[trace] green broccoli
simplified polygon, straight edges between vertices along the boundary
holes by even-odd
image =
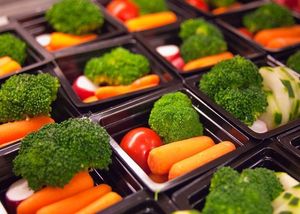
[[[224,38],[222,33],[219,28],[212,24],[211,24],[203,19],[202,18],[199,18],[195,19],[189,19],[183,22],[180,26],[180,30],[179,35],[182,40],[186,40],[187,39],[191,36],[195,35],[214,36],[218,37],[218,38],[222,39]]]
[[[203,134],[203,127],[199,120],[198,112],[193,108],[191,103],[187,101],[188,97],[184,94],[180,92],[176,93],[172,93],[165,95],[158,100],[151,111],[148,122],[150,127],[160,135],[165,143],[168,143],[185,139],[201,135]]]
[[[230,167],[222,167],[214,173],[213,177],[211,180],[210,189],[208,190],[212,191],[225,186],[229,184],[234,185],[236,185],[238,182],[240,176],[239,173]]]
[[[0,123],[4,123],[17,120],[22,120],[27,118],[25,117],[33,117],[39,115],[48,115],[51,110],[51,103],[55,101],[57,92],[60,85],[58,79],[54,77],[49,74],[40,74],[36,75],[24,74],[16,75],[9,78],[5,83],[1,85],[0,92]]]
[[[287,66],[300,74],[300,51],[297,51],[297,52],[290,56],[289,57],[287,61]]]
[[[101,10],[93,3],[88,0],[63,0],[54,4],[46,13],[46,19],[50,24],[56,31],[78,35],[87,34],[92,32],[102,27],[104,23],[104,18]]]
[[[219,54],[217,53],[225,52],[227,49],[227,44],[224,40],[219,38],[219,37],[214,36],[194,35],[193,35],[184,41],[180,47],[180,52],[185,62],[188,62],[195,59],[210,55]]]
[[[169,10],[165,0],[133,0],[134,3],[138,6],[140,14],[142,15],[151,13],[155,13]]]
[[[59,124],[50,124],[45,126],[37,132],[29,135],[22,140],[21,147],[18,155],[13,161],[14,168],[13,169],[17,176],[21,176],[28,180],[29,185],[33,190],[37,190],[45,186],[62,187],[69,182],[76,173],[91,168],[107,169],[108,166],[111,162],[112,151],[109,142],[109,136],[105,130],[100,126],[85,118],[80,118],[78,119],[70,119]]]
[[[27,56],[27,55],[26,51],[27,47],[26,43],[12,34],[10,33],[5,33],[0,35],[0,57],[7,56],[11,57],[12,59],[16,61],[22,65],[24,62]]]
[[[126,49],[121,47],[113,49],[111,52],[105,54],[98,58],[93,58],[89,60],[85,67],[84,72],[85,75],[96,84],[121,85],[126,85],[130,84],[135,80],[149,73],[150,69],[150,64],[146,57],[140,54],[136,54],[132,53]]]
[[[290,26],[295,24],[295,21],[291,12],[286,8],[275,3],[271,3],[263,6],[259,8],[253,12],[248,14],[243,17],[243,23],[246,28],[250,31],[252,32],[256,32],[264,29],[268,29],[286,26]]]
[[[231,5],[235,3],[237,1],[235,0],[207,0],[208,4],[213,7],[215,8],[222,7],[226,7]]]

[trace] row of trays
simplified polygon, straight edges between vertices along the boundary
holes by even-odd
[[[28,45],[28,56],[21,73],[48,73],[59,78],[61,85],[57,100],[53,103],[51,116],[57,123],[73,117],[88,117],[105,128],[111,137],[110,143],[113,149],[113,162],[110,166],[108,171],[93,169],[90,172],[96,184],[107,183],[125,199],[123,201],[107,209],[102,213],[168,213],[180,209],[202,209],[212,175],[220,166],[230,166],[240,171],[246,168],[264,167],[272,170],[286,172],[296,179],[300,181],[300,168],[299,164],[300,156],[300,118],[285,125],[262,134],[258,134],[215,104],[198,89],[198,83],[204,73],[209,72],[209,68],[194,70],[188,73],[184,73],[173,66],[156,51],[156,47],[167,44],[173,44],[180,45],[181,41],[178,36],[180,22],[185,19],[203,15],[222,30],[229,48],[232,53],[244,56],[259,66],[267,65],[272,66],[285,64],[288,57],[295,52],[298,45],[286,49],[273,51],[265,50],[237,32],[234,27],[240,27],[241,21],[236,17],[241,17],[245,12],[251,10],[268,1],[242,1],[250,4],[232,13],[216,17],[196,10],[182,1],[168,1],[169,8],[176,13],[179,18],[177,23],[155,29],[129,35],[123,25],[105,12],[105,25],[98,39],[92,42],[55,52],[49,53],[36,42],[35,36],[53,31],[44,19],[44,11],[40,11],[33,14],[12,17],[8,25],[0,27],[0,33],[11,32],[25,41]],[[148,127],[147,123],[151,109],[155,101],[165,94],[177,91],[186,94],[191,100],[204,126],[204,135],[211,137],[215,143],[228,140],[234,143],[237,149],[226,155],[176,179],[162,183],[156,183],[139,167],[119,145],[122,138],[129,130],[139,127]],[[90,58],[101,55],[119,45],[133,52],[142,54],[147,57],[151,65],[151,71],[160,77],[161,82],[158,86],[130,93],[91,103],[83,103],[72,89],[72,83],[78,76],[82,75],[84,66]],[[0,148],[0,200],[4,202],[4,194],[9,185],[18,179],[12,172],[12,161],[18,152],[20,141]],[[99,6],[105,11],[101,5],[105,6],[109,1],[98,0]],[[0,78],[0,85],[11,76],[11,74]]]

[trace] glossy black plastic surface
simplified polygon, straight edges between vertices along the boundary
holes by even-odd
[[[297,157],[300,158],[300,127],[299,127],[295,129],[283,134],[279,136],[278,137],[279,145],[293,154]]]

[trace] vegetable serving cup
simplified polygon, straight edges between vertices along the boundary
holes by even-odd
[[[30,14],[24,14],[11,17],[12,20],[16,20],[25,30],[29,34],[30,34],[33,40],[36,40],[37,37],[43,35],[48,35],[55,31],[45,19],[45,15],[47,8],[43,9],[45,10],[39,11],[34,11]],[[104,23],[102,27],[95,32],[98,35],[97,38],[88,42],[77,45],[79,46],[83,46],[87,44],[108,39],[113,38],[126,33],[126,29],[116,21],[108,15],[106,11],[102,7],[98,5],[104,16]],[[52,52],[55,56],[57,53],[63,52],[68,50],[72,50],[73,47],[69,47]],[[39,48],[45,49],[41,44]]]
[[[195,69],[188,71],[184,71],[177,68],[165,58],[157,52],[156,48],[160,46],[169,45],[175,45],[179,47],[183,43],[179,36],[180,28],[180,24],[178,24],[173,26],[169,26],[167,31],[162,29],[145,32],[137,33],[136,37],[150,52],[167,66],[171,70],[176,74],[183,78],[199,73],[204,71],[213,66],[207,66],[203,68]],[[233,34],[227,30],[218,25],[213,22],[208,22],[216,25],[220,29],[223,34],[228,46],[228,51],[232,52],[235,56],[237,54],[245,57],[251,59],[255,59],[265,55],[265,52],[249,44],[244,40]]]
[[[184,7],[187,10],[191,12],[196,14],[198,16],[203,16],[203,15],[208,18],[213,18],[223,16],[221,15],[236,13],[242,11],[247,10],[258,7],[259,6],[264,4],[269,1],[267,0],[253,0],[255,1],[247,0],[238,0],[237,2],[241,4],[240,6],[236,7],[234,7],[223,13],[219,14],[213,14],[211,10],[211,8],[209,8],[210,10],[209,12],[202,10],[190,4],[185,0],[175,0],[174,2],[180,6]]]
[[[284,125],[278,127],[267,131],[268,132],[260,133],[256,132],[249,128],[248,126],[238,119],[237,119],[231,114],[218,105],[199,89],[199,84],[200,80],[205,73],[210,72],[208,71],[198,75],[196,75],[186,79],[185,83],[186,87],[192,90],[196,95],[198,97],[210,106],[213,111],[225,118],[235,127],[242,132],[246,134],[250,139],[250,140],[259,142],[270,138],[275,137],[282,133],[299,126],[300,119],[293,120]],[[269,56],[259,59],[253,61],[259,68],[265,66],[272,66],[270,67],[281,66]]]
[[[298,160],[294,159],[290,159],[289,154],[282,151],[274,144],[276,143],[271,143],[266,147],[262,148],[258,148],[253,151],[244,154],[237,162],[227,165],[241,172],[243,169],[261,167],[276,171],[277,172],[285,172],[294,178],[299,181],[300,180],[299,169],[300,171],[299,165],[297,165]],[[210,181],[215,170],[212,170],[207,176],[199,178],[188,185],[177,191],[171,196],[176,205],[180,209],[196,209],[200,211],[204,208],[205,198],[207,196],[209,191]]]
[[[80,47],[73,50],[68,53],[57,56],[56,61],[58,66],[54,69],[60,78],[63,87],[67,94],[75,105],[83,112],[91,111],[92,112],[107,108],[138,96],[146,94],[161,88],[166,87],[179,81],[179,79],[174,76],[163,66],[155,60],[155,59],[146,49],[130,36],[122,37],[104,42],[95,43],[88,46]],[[139,90],[140,91],[131,92],[121,95],[88,103],[84,103],[74,91],[72,88],[72,84],[78,76],[83,75],[83,71],[86,64],[91,58],[101,56],[106,53],[117,47],[122,47],[134,53],[142,54],[144,56],[149,60],[151,69],[150,74],[156,74],[160,77],[160,81],[159,85]]]
[[[227,163],[238,157],[243,152],[254,146],[243,134],[217,115],[211,112],[210,109],[189,90],[184,88],[180,85],[154,92],[150,95],[139,98],[125,104],[116,107],[98,114],[94,115],[90,118],[105,128],[112,138],[111,139],[111,145],[116,153],[130,170],[133,173],[151,190],[154,192],[162,192],[175,187],[187,181],[188,180],[203,174],[207,171],[221,164]],[[154,182],[138,164],[121,148],[119,144],[126,133],[134,128],[143,127],[148,127],[148,121],[149,115],[155,101],[157,101],[163,94],[179,91],[185,94],[191,99],[194,108],[197,112],[204,127],[204,135],[211,137],[215,143],[227,140],[231,141],[237,148],[236,150],[191,172],[179,177],[163,183]]]
[[[279,136],[278,135],[278,139],[279,145],[293,154],[297,157],[300,158],[300,129],[299,127],[295,129],[283,134]]]
[[[274,54],[286,51],[295,49],[300,47],[300,43],[282,48],[272,49],[274,48],[266,48],[261,45],[255,41],[239,31],[239,28],[243,28],[245,27],[242,22],[243,17],[247,14],[252,12],[256,9],[250,9],[252,10],[243,11],[233,14],[228,14],[216,19],[216,22],[222,26],[236,35],[243,38],[244,39],[250,44],[253,46],[257,47],[271,54]],[[295,15],[293,15],[295,22],[295,24],[299,24],[300,22],[299,16]]]
[[[57,94],[57,99],[52,103],[51,108],[52,106],[52,111],[50,112],[51,118],[53,118],[55,122],[60,122],[69,118],[73,117],[77,117],[81,114],[78,111],[68,99],[63,91],[62,87],[60,87]],[[43,65],[42,65],[26,71],[27,74],[31,74],[48,73],[52,75],[52,76],[56,76],[56,75],[53,70],[54,70],[55,66],[51,63]],[[8,144],[5,144],[1,145],[0,150],[0,157],[6,155],[15,151],[19,149],[20,145],[20,141],[16,141]],[[9,77],[0,80],[0,85],[4,83]]]
[[[0,26],[0,34],[10,33],[20,39],[24,42],[25,42],[27,46],[27,51],[26,49],[27,56],[22,66],[22,69],[5,75],[0,75],[0,80],[17,73],[21,73],[27,70],[29,70],[36,66],[38,66],[44,64],[49,61],[52,60],[52,56],[48,53],[44,49],[40,47],[38,43],[33,39],[31,37],[18,23],[14,22],[9,22],[9,24],[4,26]]]
[[[113,155],[112,163],[109,167],[109,171],[103,170],[91,169],[90,174],[94,180],[94,184],[97,185],[104,183],[109,185],[112,187],[112,191],[116,192],[122,196],[123,200],[115,205],[108,208],[100,213],[122,213],[120,212],[128,213],[136,208],[132,208],[137,205],[136,203],[137,201],[141,202],[142,201],[149,206],[155,202],[148,197],[150,197],[143,189],[143,188],[118,159]],[[13,173],[12,168],[13,167],[12,162],[16,155],[17,155],[17,151],[16,151],[5,156],[0,156],[0,165],[1,169],[0,176],[0,200],[7,210],[7,203],[5,203],[5,193],[9,186],[14,182],[20,178],[16,177]],[[165,207],[164,209],[166,210],[169,208]],[[158,205],[153,205],[157,208]],[[169,205],[170,208],[173,205]],[[128,207],[129,203],[131,205]],[[68,207],[65,208],[68,209]]]

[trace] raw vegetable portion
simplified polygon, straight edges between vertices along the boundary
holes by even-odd
[[[297,52],[290,56],[289,57],[287,61],[287,66],[300,74],[300,51],[297,51]]]
[[[10,74],[14,72],[17,72],[22,68],[20,64],[11,58],[7,56],[3,56],[5,57],[0,57],[0,77],[5,75]]]
[[[70,119],[58,124],[51,124],[45,126],[37,132],[29,135],[23,139],[19,153],[13,162],[15,174],[28,180],[29,185],[33,190],[37,190],[45,186],[62,187],[68,183],[77,172],[91,168],[107,169],[109,164],[111,163],[111,157],[112,153],[109,142],[109,136],[105,130],[100,126],[85,118],[79,119]]]
[[[132,0],[132,2],[136,4],[138,6],[140,14],[142,15],[151,13],[155,13],[165,11],[169,10],[168,9],[166,2],[166,0]]]
[[[81,35],[89,33],[101,28],[104,23],[104,18],[102,13],[100,9],[95,4],[88,0],[62,0],[59,2],[54,4],[46,13],[46,19],[50,24],[56,31],[70,34]]]

